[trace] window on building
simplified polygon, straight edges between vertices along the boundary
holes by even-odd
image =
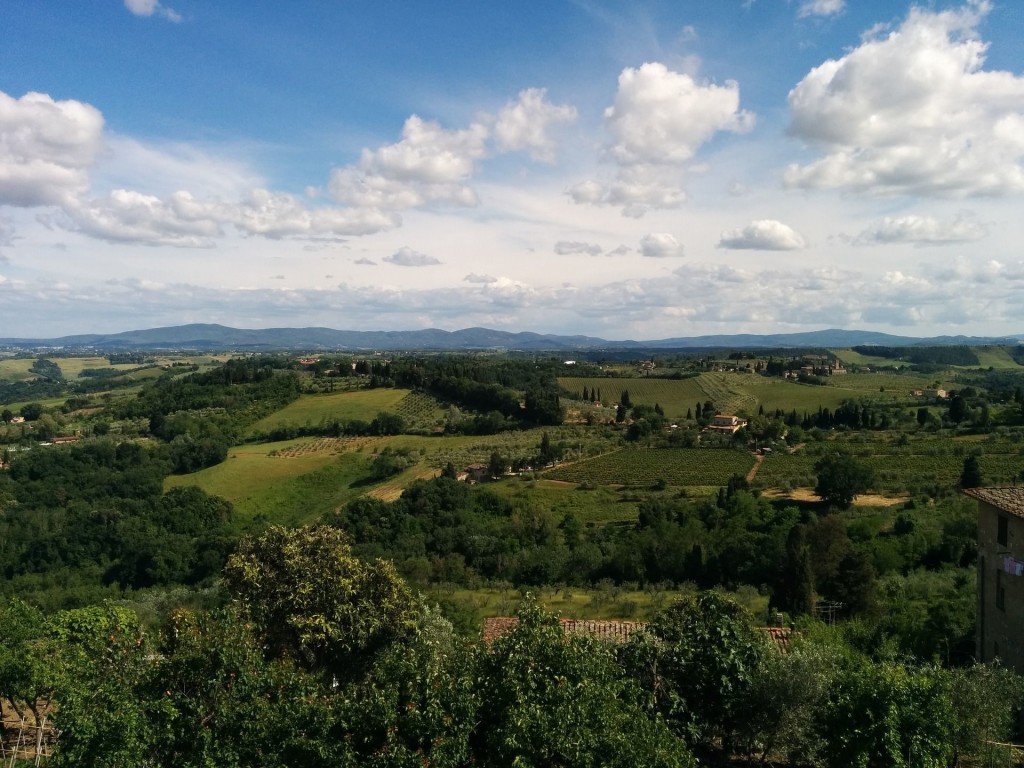
[[[998,569],[996,571],[996,592],[995,596],[996,600],[996,607],[1000,610],[1005,610],[1005,588],[1003,584],[1002,571]]]
[[[1008,519],[1000,514],[998,519],[997,538],[997,543],[1004,546],[1008,544]]]

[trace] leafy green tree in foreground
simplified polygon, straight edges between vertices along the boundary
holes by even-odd
[[[106,604],[58,613],[48,620],[45,638],[33,651],[56,704],[53,722],[61,732],[59,747],[50,764],[56,768],[67,766],[132,766],[153,764],[152,756],[159,750],[157,735],[152,728],[150,713],[161,702],[139,695],[144,682],[155,670],[151,649],[136,615],[129,609]]]
[[[875,663],[859,659],[839,674],[823,716],[824,754],[826,764],[833,768],[871,768],[875,766],[891,766],[895,768],[946,768],[953,750],[955,714],[953,710],[950,674],[937,668],[912,668],[888,662]]]
[[[478,724],[471,739],[479,764],[496,767],[529,766],[623,766],[691,766],[696,765],[684,745],[673,737],[660,716],[651,717],[642,704],[643,695],[635,683],[624,676],[609,647],[587,635],[564,635],[556,617],[545,613],[531,599],[520,609],[518,626],[483,652],[480,662]]]
[[[35,719],[39,720],[49,701],[49,692],[39,660],[33,656],[32,649],[43,637],[45,626],[44,617],[40,611],[20,600],[14,599],[5,605],[0,605],[0,701],[11,711],[20,718],[31,712]]]
[[[743,724],[750,719],[752,696],[761,662],[771,649],[766,638],[751,627],[749,614],[735,602],[714,592],[706,592],[679,601],[657,617],[650,625],[650,635],[637,637],[622,651],[625,666],[651,694],[656,711],[663,715],[677,734],[695,747],[706,747],[719,738],[728,755]]]
[[[412,631],[417,607],[413,595],[390,561],[363,562],[352,555],[347,535],[335,528],[322,526],[293,529],[273,525],[258,538],[242,540],[237,553],[230,558],[224,570],[225,585],[243,613],[254,621],[273,655],[293,659],[300,667],[326,673],[344,681],[363,669],[378,651]]]
[[[828,504],[843,509],[848,508],[857,496],[867,491],[874,481],[874,475],[870,468],[860,463],[850,454],[843,452],[836,452],[825,455],[815,463],[814,469],[817,480],[814,493]]]

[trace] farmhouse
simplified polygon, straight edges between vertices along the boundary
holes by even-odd
[[[976,654],[978,661],[987,662],[997,658],[1018,672],[1024,672],[1024,487],[983,487],[963,490],[964,494],[978,501],[978,534]]]
[[[730,434],[734,434],[740,429],[746,426],[748,421],[733,415],[719,414],[713,418],[711,423],[708,427],[709,430]]]
[[[468,465],[465,470],[457,475],[457,480],[475,483],[483,482],[491,479],[488,464],[478,464]]]

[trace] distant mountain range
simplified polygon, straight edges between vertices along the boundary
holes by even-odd
[[[0,338],[0,347],[23,349],[52,348],[110,350],[198,350],[263,351],[286,350],[321,351],[418,351],[501,350],[519,351],[652,350],[714,348],[740,349],[757,348],[843,348],[861,345],[908,346],[1019,344],[1024,335],[997,337],[944,336],[924,338],[854,330],[831,329],[801,333],[713,335],[637,341],[615,341],[586,336],[569,336],[523,332],[514,333],[483,328],[471,328],[455,331],[432,329],[412,331],[346,331],[319,327],[297,328],[241,329],[214,324],[191,324],[110,334],[84,334],[46,339]]]

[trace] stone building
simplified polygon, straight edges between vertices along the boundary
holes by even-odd
[[[987,662],[998,658],[1007,666],[1024,674],[1024,487],[983,487],[964,490],[964,494],[978,501],[978,562],[976,652],[978,661]]]

